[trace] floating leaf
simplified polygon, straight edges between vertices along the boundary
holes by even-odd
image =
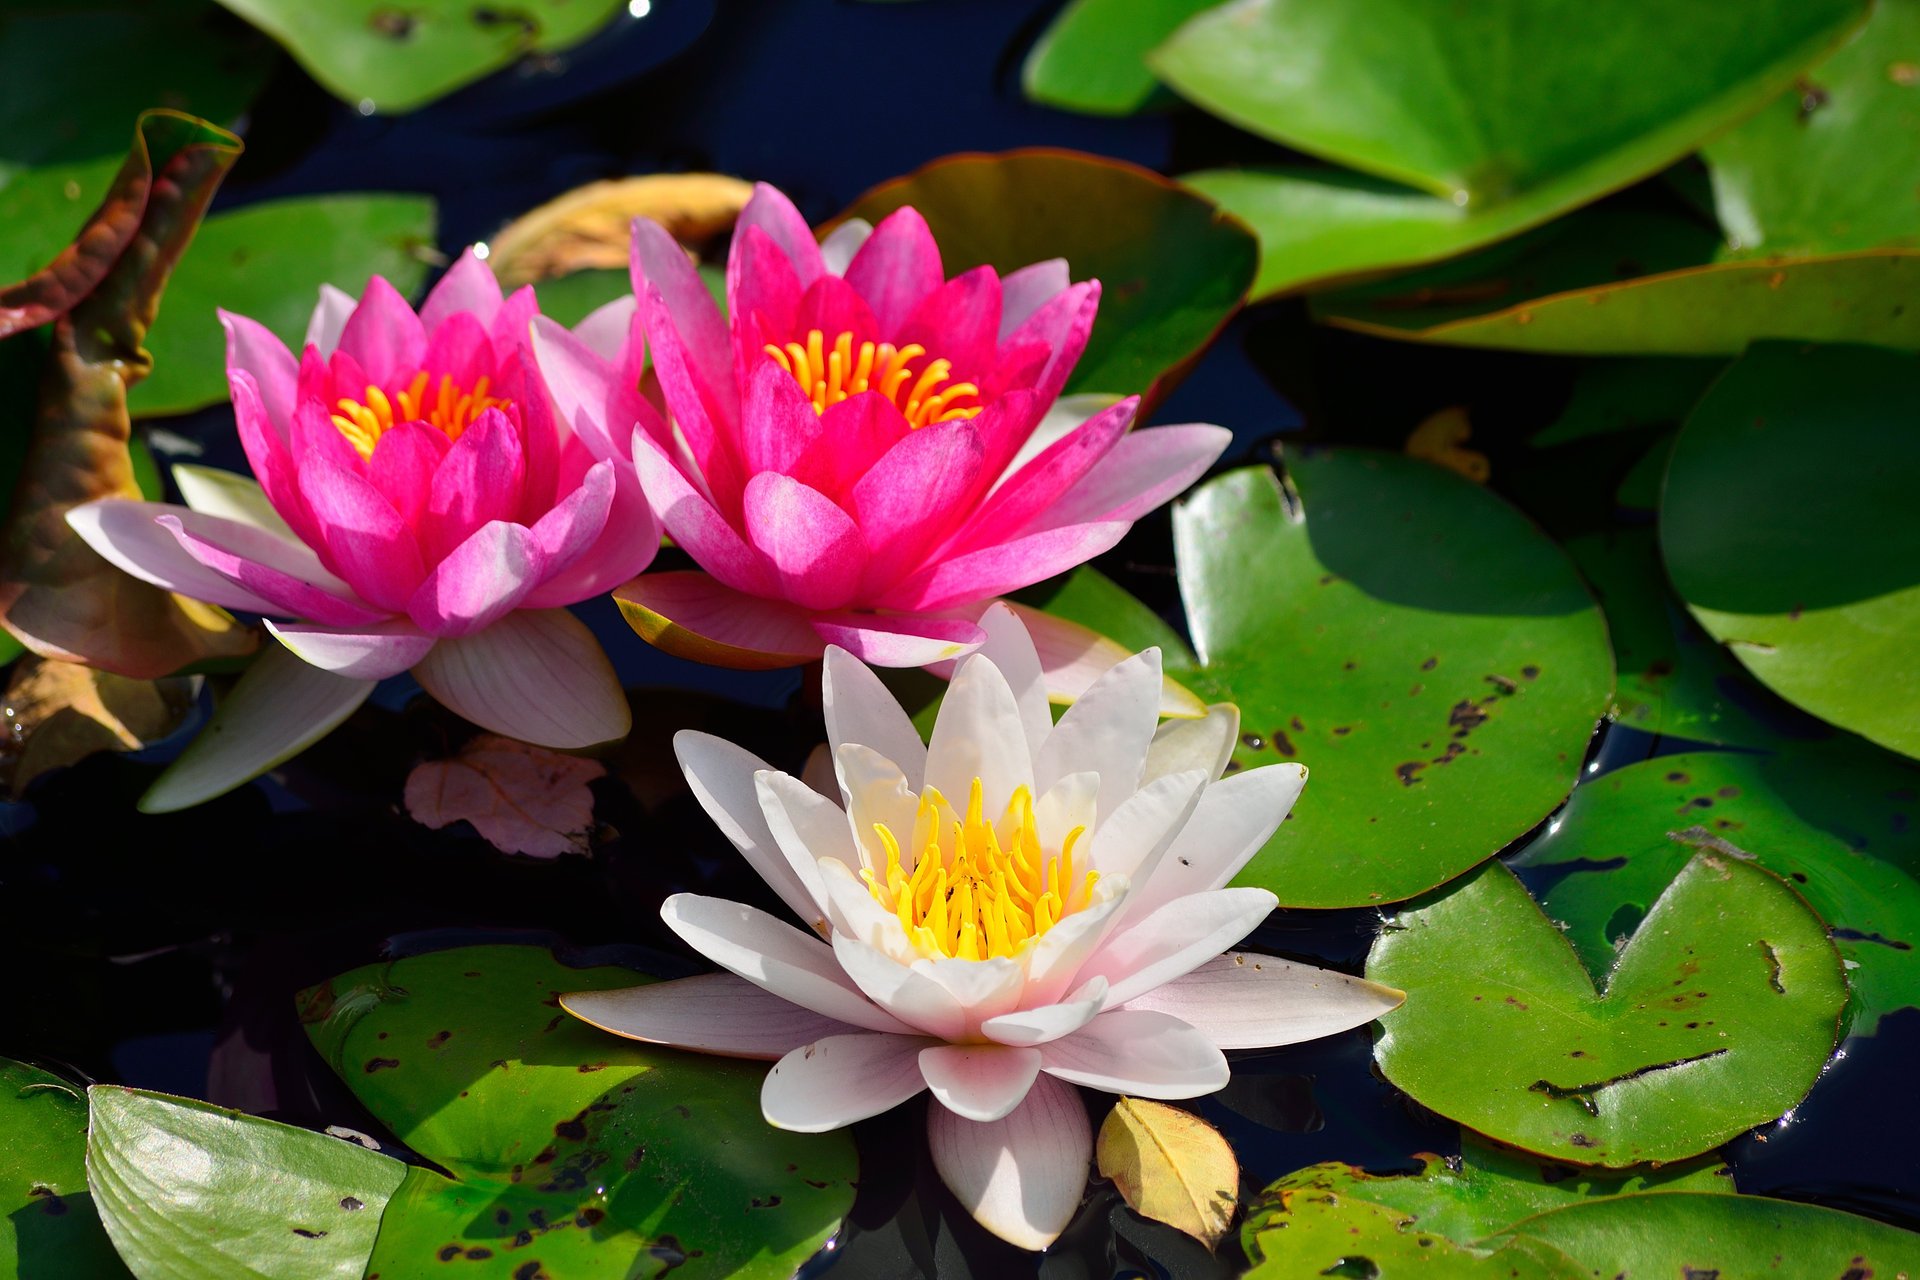
[[[1235,220],[1221,215],[1208,200],[1153,172],[1117,161],[1057,150],[1026,150],[992,155],[968,154],[947,157],[865,193],[844,215],[874,222],[903,205],[913,205],[927,219],[939,244],[949,276],[987,262],[1004,273],[1044,259],[1064,256],[1075,279],[1099,278],[1104,288],[1094,332],[1069,384],[1069,390],[1155,395],[1175,383],[1240,305],[1253,276],[1257,251],[1253,237]]]
[[[1316,1275],[1387,1280],[1414,1274],[1473,1280],[1592,1280],[1569,1259],[1548,1246],[1522,1237],[1483,1248],[1453,1241],[1420,1228],[1401,1211],[1358,1199],[1337,1204],[1338,1213],[1318,1210],[1335,1208],[1313,1192],[1294,1192],[1250,1215],[1242,1231],[1242,1241],[1253,1267],[1246,1273],[1247,1280],[1287,1280]]]
[[[853,1200],[854,1146],[846,1134],[801,1135],[774,1130],[761,1119],[758,1097],[764,1066],[688,1055],[608,1037],[559,1010],[559,992],[631,987],[637,975],[618,967],[568,968],[539,947],[464,947],[356,970],[300,997],[312,1040],[361,1101],[410,1147],[451,1174],[453,1181],[419,1170],[390,1207],[367,1270],[390,1275],[425,1274],[443,1257],[461,1259],[460,1274],[478,1280],[536,1275],[535,1262],[551,1276],[629,1275],[666,1267],[681,1277],[788,1277],[833,1233]]]
[[[626,276],[633,218],[644,217],[660,223],[682,244],[697,249],[730,229],[753,191],[752,183],[710,172],[648,175],[594,182],[568,192],[515,219],[490,240],[488,262],[505,287],[532,283],[591,269],[616,270]]]
[[[10,775],[11,792],[18,797],[38,774],[74,763],[100,751],[138,750],[176,728],[193,700],[194,682],[185,679],[135,680],[75,664],[29,656],[12,670],[4,701],[8,743],[0,763]]]
[[[12,1060],[0,1059],[0,1275],[8,1279],[65,1276],[104,1280],[128,1276],[103,1229],[86,1181],[85,1156],[88,1111],[80,1090],[55,1075]]]
[[[1380,1019],[1375,1058],[1384,1076],[1423,1105],[1510,1144],[1573,1162],[1616,1167],[1694,1156],[1787,1111],[1809,1092],[1834,1045],[1847,985],[1824,924],[1789,887],[1761,868],[1725,853],[1697,853],[1662,893],[1597,984],[1567,941],[1503,864],[1491,863],[1395,917],[1369,954],[1367,977],[1406,990],[1407,1001]]]
[[[452,759],[423,762],[410,772],[404,792],[409,816],[435,830],[464,819],[497,850],[541,857],[587,853],[593,817],[593,795],[587,784],[607,772],[600,763],[494,735],[481,733],[472,739]]]
[[[436,208],[430,198],[401,195],[370,194],[306,197],[267,202],[207,218],[176,269],[168,289],[166,307],[145,344],[153,360],[152,373],[129,393],[129,406],[136,417],[178,413],[226,401],[225,338],[216,316],[216,307],[248,316],[265,325],[298,353],[322,283],[331,283],[357,294],[371,275],[385,276],[404,296],[417,292],[427,269],[420,251],[433,247]]]
[[[1872,749],[1835,743],[1774,756],[1705,752],[1663,756],[1608,773],[1579,787],[1553,827],[1524,851],[1514,866],[1557,869],[1542,905],[1550,916],[1568,925],[1567,937],[1589,970],[1601,972],[1683,864],[1698,850],[1748,859],[1789,880],[1832,927],[1836,944],[1850,965],[1855,1033],[1870,1033],[1882,1015],[1920,1002],[1920,882],[1920,837],[1909,827],[1920,791],[1920,773]]]
[[[403,1163],[348,1141],[195,1101],[101,1084],[88,1090],[90,1116],[86,1169],[108,1233],[121,1255],[142,1278],[174,1280],[360,1280],[389,1200],[408,1172]]]
[[[1219,0],[1075,0],[1064,6],[1031,50],[1023,66],[1022,81],[1027,97],[1049,105],[1100,115],[1129,115],[1166,93],[1144,61],[1146,54],[1193,16],[1214,5]]]
[[[1920,756],[1920,668],[1913,660],[1913,637],[1920,632],[1920,522],[1912,518],[1913,492],[1920,475],[1920,357],[1866,349],[1766,346],[1737,361],[1690,417],[1673,450],[1660,510],[1660,544],[1675,586],[1702,625],[1775,693],[1815,715],[1909,756]]]
[[[1165,1223],[1213,1248],[1228,1228],[1238,1205],[1239,1166],[1231,1147],[1218,1131],[1190,1112],[1166,1104],[1124,1096],[1119,1099],[1098,1131],[1095,1160],[1098,1173],[1114,1182],[1129,1206],[1144,1216]]]
[[[1190,666],[1169,647],[1166,670],[1206,701],[1237,703],[1245,732],[1232,769],[1296,759],[1308,764],[1313,778],[1289,820],[1240,874],[1237,882],[1271,888],[1287,906],[1361,906],[1411,897],[1457,875],[1531,829],[1567,795],[1609,694],[1612,671],[1604,623],[1565,555],[1505,502],[1456,475],[1412,459],[1364,450],[1306,452],[1288,461],[1289,494],[1265,467],[1238,470],[1201,486],[1175,510],[1174,529],[1181,593],[1200,662]],[[1120,627],[1107,610],[1057,598],[1048,608],[1110,635]]]
[[[1660,357],[1584,361],[1576,371],[1569,401],[1559,417],[1532,437],[1530,443],[1538,449],[1559,446],[1600,436],[1662,426],[1677,426],[1726,367],[1724,360]]]
[[[317,5],[301,0],[221,0],[222,4],[272,36],[324,87],[346,102],[387,113],[408,112],[528,55],[561,51],[592,35],[624,8],[622,0],[528,0],[507,9],[472,5],[462,0],[417,0],[402,7],[383,0],[343,0]]]

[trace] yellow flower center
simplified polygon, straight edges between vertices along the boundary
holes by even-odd
[[[1074,827],[1055,856],[1046,854],[1037,835],[1031,793],[1025,786],[1014,792],[999,828],[1009,833],[1003,846],[996,825],[983,820],[982,782],[974,779],[965,817],[943,831],[940,813],[946,804],[932,786],[923,791],[911,837],[919,853],[911,875],[903,870],[897,836],[882,822],[873,826],[888,855],[884,878],[867,869],[860,873],[875,900],[897,916],[915,946],[925,954],[972,960],[1012,957],[1065,916],[1084,906],[1099,875],[1089,870],[1077,894],[1072,851],[1086,828]]]
[[[469,391],[456,386],[450,375],[443,374],[429,399],[430,375],[424,370],[417,373],[407,387],[390,398],[379,386],[367,386],[362,400],[340,398],[331,420],[363,458],[369,458],[382,435],[401,423],[421,421],[445,434],[450,441],[457,441],[466,429],[488,408],[508,408],[512,401],[488,395],[489,379],[483,374]]]
[[[951,383],[952,363],[945,359],[934,359],[915,372],[911,363],[926,355],[925,347],[912,343],[897,349],[889,343],[862,342],[855,347],[852,332],[842,332],[828,348],[822,330],[810,330],[805,343],[789,342],[784,348],[768,343],[763,350],[791,374],[810,397],[816,413],[865,391],[878,391],[897,406],[913,428],[975,416],[985,407],[979,404],[959,405],[956,400],[979,400],[979,388],[971,382]]]

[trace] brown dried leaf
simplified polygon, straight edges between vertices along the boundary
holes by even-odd
[[[1455,406],[1438,411],[1419,424],[1405,441],[1405,452],[1409,455],[1449,469],[1478,484],[1485,484],[1490,476],[1490,461],[1484,453],[1462,447],[1471,438],[1471,426],[1467,412],[1463,407]]]
[[[647,217],[660,223],[682,244],[695,249],[730,228],[752,192],[751,184],[735,178],[709,173],[652,175],[594,182],[566,193],[514,220],[491,241],[489,263],[504,286],[513,287],[593,268],[627,268],[631,224],[634,217]]]
[[[1100,1128],[1096,1150],[1097,1172],[1113,1181],[1130,1207],[1144,1216],[1169,1225],[1213,1248],[1230,1225],[1238,1204],[1239,1168],[1230,1145],[1214,1128],[1187,1111],[1161,1103],[1122,1096]]]
[[[6,743],[0,749],[0,769],[6,773],[13,796],[19,796],[37,775],[76,762],[100,751],[135,751],[177,728],[192,702],[194,681],[186,679],[135,680],[76,664],[27,656],[15,666],[5,694]]]
[[[434,830],[460,820],[468,821],[483,838],[501,851],[548,858],[567,853],[586,854],[592,822],[593,796],[587,784],[607,772],[600,763],[486,733],[473,738],[453,759],[427,762],[415,767],[405,784],[404,801],[410,817]]]

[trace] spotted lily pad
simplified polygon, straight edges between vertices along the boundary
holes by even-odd
[[[392,1275],[425,1274],[437,1260],[459,1259],[463,1278],[630,1275],[669,1269],[681,1277],[788,1277],[826,1241],[851,1205],[855,1165],[852,1140],[844,1134],[798,1135],[773,1129],[761,1118],[758,1097],[764,1067],[653,1049],[604,1035],[560,1011],[558,992],[632,986],[637,975],[621,967],[570,968],[537,946],[479,946],[411,957],[350,972],[300,997],[312,1040],[361,1101],[411,1147],[452,1176],[416,1171],[395,1195],[367,1270]]]
[[[1914,662],[1914,637],[1920,634],[1920,522],[1913,518],[1913,490],[1920,477],[1920,357],[1864,348],[1812,348],[1772,345],[1757,348],[1735,364],[1691,415],[1675,444],[1660,509],[1660,544],[1675,586],[1702,625],[1773,691],[1816,716],[1909,756],[1920,756],[1920,665]]]
[[[1393,918],[1368,957],[1367,977],[1408,991],[1406,1003],[1380,1020],[1375,1058],[1386,1077],[1423,1105],[1509,1144],[1562,1159],[1611,1167],[1675,1160],[1703,1152],[1792,1108],[1810,1090],[1834,1045],[1847,991],[1843,971],[1824,924],[1785,883],[1755,865],[1721,852],[1695,854],[1655,902],[1610,966],[1593,974],[1505,865],[1493,862]]]
[[[1236,702],[1245,732],[1232,768],[1296,759],[1309,765],[1312,780],[1291,818],[1240,874],[1239,883],[1269,887],[1286,906],[1357,906],[1411,897],[1457,875],[1531,829],[1566,796],[1609,696],[1613,668],[1601,615],[1563,553],[1501,499],[1455,474],[1404,456],[1336,449],[1288,458],[1288,490],[1267,467],[1237,470],[1201,486],[1176,509],[1174,522],[1180,586],[1197,660],[1169,649],[1167,671],[1207,702]],[[1113,607],[1061,595],[1049,608],[1111,635]]]
[[[1568,925],[1567,938],[1588,968],[1601,973],[1681,866],[1701,849],[1752,861],[1787,879],[1833,927],[1835,943],[1851,966],[1855,1033],[1869,1033],[1882,1015],[1920,1002],[1920,882],[1920,838],[1911,819],[1920,800],[1920,772],[1870,748],[1837,743],[1805,747],[1777,757],[1707,751],[1667,756],[1619,769],[1580,786],[1553,828],[1526,849],[1514,865],[1555,873],[1542,905],[1551,917]]]
[[[11,1280],[21,1277],[71,1275],[106,1280],[127,1275],[103,1229],[87,1184],[84,1166],[88,1109],[82,1091],[59,1077],[19,1062],[0,1058],[0,1277]]]

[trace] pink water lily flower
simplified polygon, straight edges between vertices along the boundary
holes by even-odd
[[[643,576],[616,593],[631,623],[653,644],[730,666],[788,666],[817,659],[831,642],[878,666],[923,665],[962,656],[982,641],[977,616],[993,598],[1070,569],[1113,546],[1134,520],[1183,490],[1226,448],[1229,432],[1201,424],[1128,432],[1138,401],[1129,397],[1053,435],[1039,433],[1086,344],[1101,293],[1098,282],[1071,283],[1064,260],[1040,262],[1003,277],[986,265],[947,279],[934,237],[918,212],[904,207],[873,228],[850,222],[821,244],[782,193],[761,184],[739,217],[727,270],[728,318],[723,320],[685,253],[660,226],[642,219],[633,226],[632,269],[640,319],[666,413],[626,405],[632,417],[605,425],[616,434],[640,423],[633,449],[640,479],[667,531],[701,569]],[[563,405],[573,387],[589,415],[608,403],[606,366],[543,325],[539,358]]]
[[[447,272],[417,314],[386,280],[375,277],[360,300],[324,288],[299,358],[251,318],[224,313],[230,389],[239,432],[255,480],[197,469],[177,471],[188,506],[109,500],[77,507],[69,521],[96,551],[132,574],[198,600],[262,615],[279,642],[305,662],[338,678],[328,711],[364,698],[376,680],[408,670],[443,704],[487,729],[551,747],[579,747],[623,736],[630,724],[626,700],[597,641],[564,606],[608,591],[646,566],[658,543],[657,525],[626,462],[627,444],[558,419],[529,352],[529,328],[538,308],[531,288],[506,297],[484,263],[468,252]],[[590,318],[579,339],[612,353],[625,341],[630,305]]]
[[[764,1117],[779,1128],[821,1132],[877,1115],[928,1090],[930,1154],[945,1183],[986,1228],[1023,1248],[1042,1249],[1061,1233],[1082,1197],[1093,1138],[1075,1086],[1168,1100],[1211,1093],[1229,1082],[1225,1050],[1290,1044],[1360,1026],[1399,1004],[1402,993],[1363,980],[1256,954],[1228,953],[1276,904],[1269,890],[1226,886],[1282,822],[1306,781],[1301,765],[1280,763],[1221,777],[1239,729],[1234,709],[1158,726],[1160,653],[1151,649],[1110,669],[1054,724],[1035,647],[1016,614],[997,604],[983,614],[984,646],[959,664],[927,745],[872,671],[837,647],[825,654],[823,696],[838,802],[718,738],[682,731],[675,747],[697,799],[805,928],[745,905],[684,893],[667,899],[661,914],[677,935],[727,973],[562,997],[563,1008],[620,1035],[707,1053],[776,1060],[761,1092]]]

